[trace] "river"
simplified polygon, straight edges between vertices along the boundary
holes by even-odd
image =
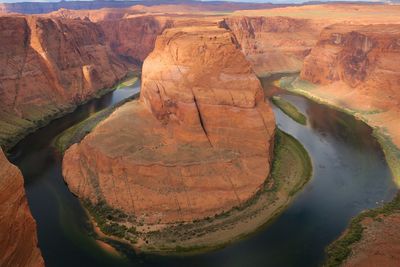
[[[294,105],[307,116],[308,123],[304,126],[297,123],[274,106],[274,111],[279,128],[292,135],[302,143],[309,153],[313,163],[313,175],[309,183],[299,192],[286,210],[261,230],[242,240],[217,251],[194,256],[180,257],[158,256],[130,253],[124,258],[114,256],[101,249],[90,235],[90,228],[87,217],[76,197],[70,193],[61,175],[61,157],[52,146],[52,142],[59,133],[86,118],[95,112],[110,106],[140,91],[139,81],[135,86],[120,89],[78,107],[74,112],[56,120],[28,136],[10,151],[10,161],[20,168],[25,178],[25,186],[29,204],[38,227],[39,245],[47,266],[192,266],[318,266],[323,260],[325,247],[340,235],[352,218],[364,209],[373,208],[392,199],[397,190],[392,180],[390,172],[378,143],[372,136],[371,128],[347,115],[301,97],[278,91],[280,95]],[[269,80],[265,79],[262,84],[269,89]]]

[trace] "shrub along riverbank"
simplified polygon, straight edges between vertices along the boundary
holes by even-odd
[[[296,107],[289,102],[278,96],[272,96],[271,101],[278,107],[287,115],[295,121],[299,123],[300,124],[305,125],[307,124],[307,120],[306,116],[299,111]]]
[[[85,205],[91,216],[102,231],[110,237],[109,244],[115,245],[115,239],[122,239],[143,251],[160,254],[193,254],[219,248],[253,233],[281,213],[290,202],[295,193],[301,189],[311,176],[312,172],[311,160],[306,150],[295,138],[277,129],[275,140],[274,155],[271,172],[262,189],[250,200],[242,205],[220,214],[200,220],[164,225],[144,225],[140,222],[136,221],[134,216],[126,214],[122,215],[118,212],[110,212],[105,203],[100,203],[96,205]],[[108,241],[103,237],[102,241]],[[291,168],[284,167],[291,166]]]

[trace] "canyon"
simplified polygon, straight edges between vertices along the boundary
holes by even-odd
[[[371,126],[384,151],[396,182],[400,184],[400,122],[400,78],[396,63],[400,58],[400,40],[399,6],[347,4],[306,5],[289,7],[249,4],[181,4],[125,6],[127,2],[117,3],[124,8],[111,8],[101,2],[80,4],[84,10],[57,9],[62,5],[70,9],[68,1],[41,7],[0,5],[1,12],[50,13],[41,15],[2,14],[0,18],[0,144],[6,151],[31,132],[89,100],[108,92],[123,79],[142,68],[142,81],[140,101],[131,101],[118,108],[79,143],[74,145],[66,152],[63,162],[63,175],[71,191],[88,205],[108,207],[125,219],[110,220],[119,226],[141,232],[163,230],[166,226],[210,218],[241,206],[253,198],[263,185],[268,182],[272,159],[275,129],[275,120],[257,77],[281,73],[301,73],[279,81],[281,87],[349,113]],[[37,244],[35,225],[24,196],[22,175],[1,155],[1,167],[0,196],[6,201],[17,201],[21,206],[9,205],[2,215],[19,213],[13,228],[23,240],[14,247],[7,243],[0,247],[9,248],[1,258],[11,266],[22,265],[42,266],[43,262]],[[399,220],[395,214],[376,222],[366,222],[375,232],[370,235],[387,235],[394,230],[393,222]],[[374,253],[368,246],[355,244],[352,257],[362,263]],[[0,234],[12,232],[3,219]],[[396,248],[396,239],[386,239],[388,246]],[[391,252],[376,261],[385,262]],[[376,244],[366,236],[365,243]],[[26,230],[32,235],[20,234]]]
[[[2,150],[0,148],[0,230],[0,262],[2,266],[32,266],[37,267],[44,266],[44,262],[37,244],[38,244],[36,229],[36,224],[30,212],[25,194],[24,181],[21,173],[17,167],[8,162]]]
[[[324,28],[316,45],[305,59],[302,70],[299,77],[284,79],[280,82],[282,87],[344,111],[367,123],[374,129],[374,135],[381,144],[394,179],[397,185],[400,183],[400,171],[399,167],[400,159],[400,124],[398,119],[400,112],[400,84],[399,73],[396,63],[400,58],[399,40],[400,34],[400,25],[393,24],[358,25],[336,24]],[[398,240],[394,235],[395,222],[398,218],[398,209],[381,213],[378,219],[366,218],[360,223],[363,229],[360,241],[350,242],[351,253],[348,259],[344,262],[344,266],[364,266],[368,263],[372,266],[376,265],[395,266],[399,260],[394,256],[398,250]],[[349,233],[345,233],[337,242],[344,240]]]
[[[399,184],[400,173],[398,169],[400,140],[399,136],[400,132],[398,117],[400,113],[400,96],[398,88],[400,87],[399,72],[395,63],[400,56],[398,39],[400,35],[400,25],[396,24],[374,25],[355,25],[337,24],[325,28],[321,34],[318,42],[304,62],[300,77],[289,85],[293,90],[349,112],[375,129],[375,134],[382,144],[383,148],[393,172],[395,180]]]

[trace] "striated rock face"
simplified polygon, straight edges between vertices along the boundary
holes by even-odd
[[[301,74],[301,78],[320,86],[313,92],[343,107],[356,111],[361,118],[368,122],[371,126],[381,128],[392,140],[396,146],[400,148],[400,124],[398,120],[400,112],[400,72],[397,63],[400,59],[400,25],[350,25],[342,24],[328,27],[323,31],[317,44],[305,61]]]
[[[398,40],[400,32],[400,25],[369,25],[363,26],[341,24],[343,25],[334,25],[324,29],[317,44],[304,64],[304,68],[301,74],[303,79],[309,80],[314,83],[323,85],[339,81],[342,81],[351,87],[364,86],[374,86],[383,81],[392,82],[386,90],[390,90],[399,85],[398,80],[399,71],[395,63],[400,54],[400,44]],[[397,89],[390,93],[400,93]]]
[[[113,51],[131,62],[143,62],[144,60],[154,48],[156,38],[165,28],[169,27],[173,24],[172,20],[165,17],[150,16],[140,16],[116,20],[103,20],[100,24],[105,33],[106,39]]]
[[[161,6],[151,7],[137,6],[127,9],[111,9],[89,10],[61,10],[46,15],[52,18],[63,18],[89,20],[98,24],[104,32],[106,42],[119,57],[131,63],[141,64],[154,48],[155,43],[157,36],[161,34],[164,29],[176,26],[205,26],[216,25],[221,18],[216,16],[205,16],[191,15],[189,10],[187,14],[166,14],[160,13],[170,9],[176,12],[179,10],[185,11],[184,6]]]
[[[17,16],[1,16],[0,21],[0,114],[0,145],[6,145],[15,141],[15,137],[20,135],[39,124],[47,118],[93,97],[102,89],[111,87],[114,83],[126,75],[127,69],[114,54],[106,44],[104,33],[99,26],[89,21]]]
[[[241,46],[242,50],[258,75],[265,75],[269,73],[280,72],[289,72],[300,71],[304,59],[316,42],[321,29],[320,25],[307,19],[298,19],[286,17],[255,17],[234,16],[224,19],[220,24],[233,32]]]
[[[17,267],[34,266],[44,266],[44,262],[37,244],[36,224],[30,212],[25,194],[24,185],[24,181],[21,173],[18,168],[8,162],[0,148],[0,260],[1,266]]]
[[[383,216],[379,216],[379,220],[370,218],[365,219],[362,221],[363,231],[361,240],[351,247],[352,251],[348,259],[344,262],[343,266],[348,267],[380,266],[398,266],[400,259],[400,235],[399,230],[400,214],[398,211],[392,214]]]
[[[215,215],[242,204],[256,193],[268,176],[270,166],[275,123],[271,108],[265,102],[260,83],[242,54],[234,37],[224,29],[213,27],[168,28],[157,40],[154,50],[145,61],[143,67],[141,101],[128,103],[118,109],[79,144],[74,145],[66,152],[63,162],[63,174],[70,190],[83,199],[90,199],[93,203],[104,202],[111,206],[122,210],[147,224],[189,221]]]

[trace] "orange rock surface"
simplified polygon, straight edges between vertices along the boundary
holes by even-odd
[[[101,89],[110,87],[127,74],[127,68],[114,54],[106,44],[103,31],[99,26],[89,21],[45,18],[32,16],[0,16],[0,75],[0,144],[3,145],[15,141],[15,137],[22,135],[55,114],[72,107],[95,96]]]
[[[225,19],[225,25],[233,31],[242,47],[243,51],[257,73],[262,76],[277,72],[295,72],[301,70],[304,59],[319,40],[319,36],[324,27],[337,23],[360,24],[380,24],[399,23],[400,10],[400,6],[361,4],[347,4],[327,4],[281,7],[271,9],[257,10],[239,10],[234,12]]]
[[[369,218],[365,219],[362,223],[364,228],[361,241],[357,242],[352,248],[352,255],[344,262],[343,266],[350,267],[372,267],[377,266],[394,267],[399,266],[400,260],[400,233],[398,227],[400,220],[400,213],[398,212],[385,216],[380,216],[380,221]]]
[[[400,24],[392,25],[352,25],[342,24],[328,27],[323,31],[317,45],[306,59],[301,74],[301,78],[318,85],[311,93],[345,108],[352,110],[374,127],[383,128],[397,146],[400,147],[400,123],[399,119],[400,111],[400,72],[397,63],[400,59]]]
[[[24,181],[21,173],[17,167],[9,163],[1,149],[0,150],[0,239],[0,265],[6,267],[35,267],[44,266],[44,262],[37,244],[36,224],[30,212],[25,194]]]
[[[251,63],[257,74],[261,76],[272,73],[281,72],[293,72],[300,71],[305,57],[316,43],[321,27],[319,24],[315,24],[310,20],[285,17],[254,17],[232,16],[225,19],[221,24],[232,31],[234,33],[240,44],[243,52]]]
[[[240,52],[236,39],[225,29],[214,27],[187,27],[167,29],[157,40],[154,50],[145,61],[143,66],[142,89],[140,101],[125,104],[99,125],[79,144],[74,145],[66,152],[63,162],[63,174],[70,190],[83,199],[89,199],[93,202],[105,201],[108,205],[122,210],[147,224],[189,221],[215,215],[242,204],[256,193],[268,176],[270,166],[275,123],[271,108],[265,103],[261,85],[248,63]]]

